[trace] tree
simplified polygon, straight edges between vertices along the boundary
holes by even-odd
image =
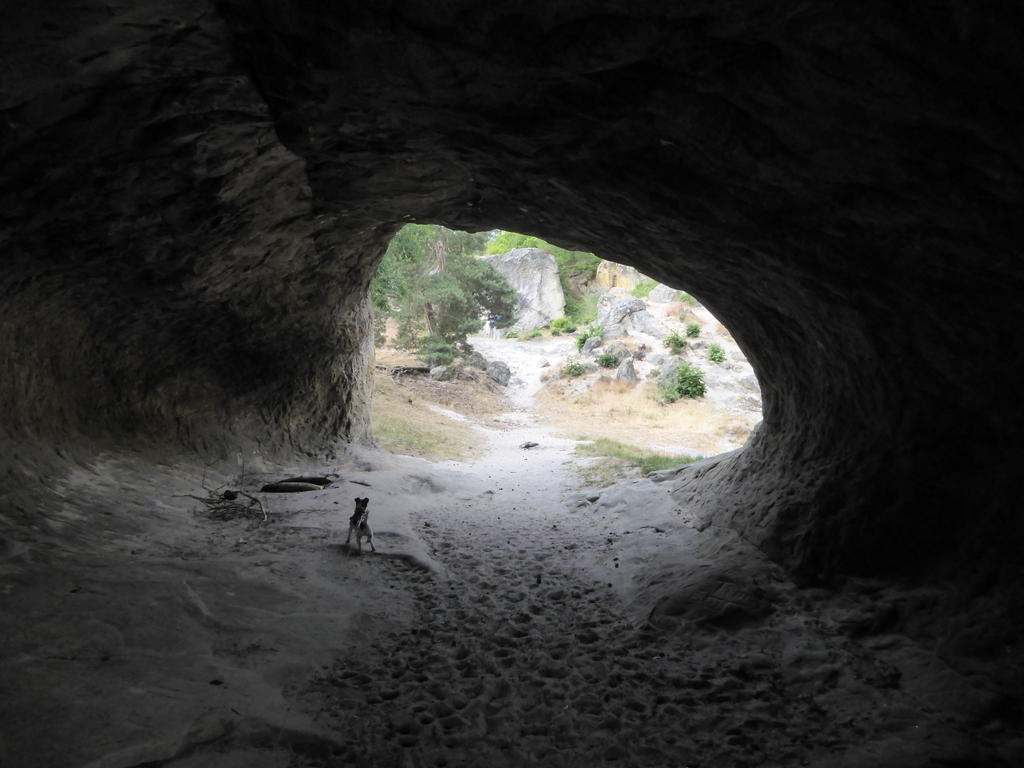
[[[400,306],[398,346],[419,350],[419,356],[430,365],[449,362],[460,352],[470,352],[467,336],[482,329],[484,316],[502,318],[494,324],[503,328],[513,323],[516,293],[504,276],[488,263],[468,256],[449,255],[444,259],[444,269],[432,269],[416,283]]]
[[[376,313],[387,314],[391,312],[393,301],[400,303],[410,289],[432,265],[442,267],[448,255],[469,255],[482,252],[490,235],[486,232],[472,233],[448,229],[440,225],[426,225],[410,224],[405,226],[393,236],[371,286],[371,299]]]

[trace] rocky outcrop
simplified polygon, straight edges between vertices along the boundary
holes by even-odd
[[[681,292],[677,289],[673,289],[663,284],[660,284],[652,290],[648,296],[648,300],[654,303],[667,303],[677,301]]]
[[[506,277],[517,293],[515,315],[516,321],[512,328],[520,332],[546,327],[553,320],[564,315],[565,300],[558,273],[558,266],[553,255],[548,252],[534,248],[524,248],[483,258]]]
[[[667,329],[647,311],[646,304],[643,299],[622,296],[610,291],[598,300],[598,323],[604,325],[604,338],[618,338],[627,334],[631,331],[636,331],[659,338],[667,333]]]
[[[620,288],[630,291],[647,278],[635,268],[624,264],[606,261],[602,261],[598,266],[593,281],[593,285],[602,291],[607,291],[614,288]]]

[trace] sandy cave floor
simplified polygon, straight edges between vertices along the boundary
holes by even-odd
[[[661,484],[646,479],[581,493],[566,465],[575,442],[551,437],[527,410],[533,383],[512,388],[512,412],[485,425],[490,450],[471,464],[438,464],[371,451],[355,452],[329,465],[247,469],[247,489],[289,474],[336,472],[341,478],[323,491],[286,495],[260,494],[268,513],[216,519],[187,494],[204,494],[199,467],[153,467],[127,457],[101,457],[55,485],[63,504],[42,527],[16,531],[3,539],[0,608],[9,620],[0,639],[0,748],[7,766],[284,768],[330,766],[849,766],[1024,765],[1024,746],[1012,706],[985,677],[954,672],[925,645],[886,629],[892,610],[930,597],[871,582],[855,583],[842,593],[797,589],[780,569],[726,530],[699,530]],[[368,495],[377,551],[360,554],[344,542],[354,497]],[[204,469],[206,486],[239,483],[235,467]]]

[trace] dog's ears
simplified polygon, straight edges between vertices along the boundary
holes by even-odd
[[[369,502],[369,498],[359,499],[361,498],[356,497],[354,501],[358,504],[363,503],[367,503]]]

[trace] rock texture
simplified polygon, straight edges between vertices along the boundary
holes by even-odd
[[[604,325],[604,338],[618,338],[633,330],[659,338],[667,332],[666,328],[647,311],[646,304],[643,299],[621,296],[611,292],[600,297],[598,304],[598,323]]]
[[[369,282],[392,232],[411,219],[478,231],[501,226],[634,265],[657,280],[686,288],[727,325],[760,376],[765,424],[742,452],[686,484],[688,502],[705,522],[727,525],[808,580],[829,584],[849,574],[951,574],[963,584],[965,621],[950,622],[948,645],[1018,660],[1021,634],[998,629],[1014,617],[1024,531],[1015,472],[1024,458],[1020,327],[1024,327],[1024,106],[1024,10],[1011,2],[923,4],[632,3],[583,0],[479,2],[317,3],[280,0],[144,0],[129,5],[80,1],[8,7],[0,34],[0,238],[5,270],[0,289],[0,408],[8,474],[2,521],[36,525],[57,502],[39,487],[38,455],[57,468],[74,452],[90,456],[112,447],[169,455],[247,450],[325,454],[369,437]],[[1006,678],[1024,680],[1019,663]]]
[[[648,297],[649,301],[657,303],[666,303],[676,301],[680,293],[679,289],[674,289],[662,284],[658,284],[651,292]]]
[[[636,268],[619,263],[606,261],[602,261],[598,266],[593,282],[595,286],[604,291],[616,288],[620,288],[630,291],[646,278]]]
[[[559,278],[557,263],[553,255],[548,252],[534,248],[524,248],[484,258],[506,277],[517,293],[515,315],[516,321],[512,328],[520,332],[543,328],[556,318],[564,316],[565,299]]]

